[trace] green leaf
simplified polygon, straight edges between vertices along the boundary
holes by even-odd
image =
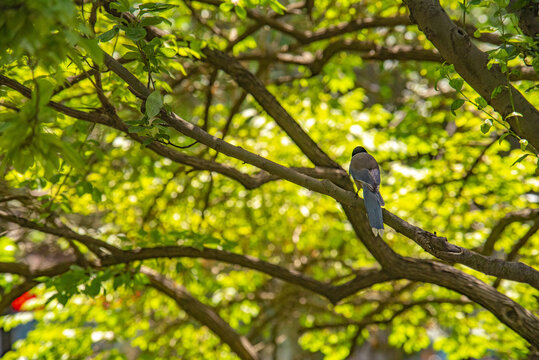
[[[245,19],[247,15],[246,9],[240,6],[237,6],[234,8],[235,12],[240,19]]]
[[[460,78],[454,78],[449,81],[449,85],[453,88],[458,92],[460,92],[463,86],[464,81]]]
[[[137,7],[144,13],[149,12],[161,12],[177,7],[177,5],[162,3],[143,3],[145,4],[141,4]]]
[[[481,131],[484,135],[485,134],[489,131],[493,124],[491,120],[490,119],[486,119],[481,126]]]
[[[169,48],[163,47],[158,50],[166,57],[171,58],[175,56],[176,54],[176,50],[172,48]]]
[[[511,166],[513,166],[518,163],[522,161],[531,154],[525,154],[520,157],[514,162],[513,162]]]
[[[89,296],[92,297],[98,296],[101,290],[101,281],[100,279],[96,277],[90,283],[90,284],[85,285],[84,293]]]
[[[129,51],[123,55],[123,58],[127,60],[138,59],[140,58],[140,54],[139,52]]]
[[[270,7],[277,13],[283,15],[285,10],[286,10],[286,7],[282,5],[279,1],[275,0],[272,0],[270,3]]]
[[[160,110],[163,105],[163,99],[161,95],[158,91],[154,91],[147,97],[146,102],[146,107],[145,112],[148,117],[151,118],[159,114]]]
[[[158,16],[147,16],[142,19],[140,24],[142,25],[140,26],[151,26],[160,24],[162,22],[168,22],[170,26],[170,21],[162,17]]]
[[[62,154],[67,162],[72,166],[79,169],[83,169],[85,166],[85,164],[82,158],[79,153],[74,150],[69,143],[65,142],[62,142],[61,145]]]
[[[45,78],[41,78],[36,81],[37,82],[38,94],[37,94],[39,101],[38,106],[42,107],[48,104],[53,94],[54,88],[53,84]]]
[[[149,137],[143,140],[145,141],[142,142],[142,146],[145,147],[152,143],[154,140],[153,138]]]
[[[221,3],[219,7],[221,11],[226,12],[230,12],[234,7],[235,6],[231,3],[224,2],[222,3]]]
[[[110,7],[120,12],[128,12],[129,10],[129,2],[125,0],[119,0],[119,2],[114,2],[110,4]]]
[[[119,32],[119,28],[116,26],[101,35],[97,38],[101,41],[99,42],[107,42],[114,38],[118,33]]]
[[[98,39],[90,39],[84,38],[79,41],[79,43],[86,51],[93,61],[100,65],[104,64],[103,63],[104,56],[103,52],[99,46],[98,43]]]
[[[533,68],[536,73],[539,73],[539,56],[535,56],[532,62],[532,64]]]
[[[457,99],[450,105],[451,113],[454,115],[456,115],[455,110],[459,109],[464,103],[465,101],[462,99]]]
[[[135,42],[143,39],[146,35],[146,31],[144,28],[140,27],[130,27],[125,30],[125,34],[130,40],[135,41]]]
[[[145,127],[137,126],[132,126],[128,127],[128,132],[130,133],[134,133],[136,134],[145,131],[146,129]]]
[[[92,193],[93,189],[93,187],[91,183],[87,181],[81,181],[76,187],[76,192],[78,196],[81,196],[85,194],[88,194]]]
[[[504,87],[503,85],[500,85],[495,88],[494,89],[491,94],[491,99],[493,99],[499,94],[503,91]]]

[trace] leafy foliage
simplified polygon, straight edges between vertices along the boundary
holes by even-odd
[[[361,143],[380,163],[383,184],[381,190],[389,211],[424,229],[446,236],[451,243],[479,251],[498,221],[512,211],[538,209],[537,155],[527,141],[512,130],[506,118],[522,116],[514,110],[504,119],[447,64],[416,55],[413,49],[434,50],[419,28],[410,25],[401,4],[390,1],[292,3],[273,0],[206,1],[159,3],[123,1],[72,2],[67,0],[9,1],[0,4],[0,85],[1,198],[1,212],[35,220],[34,224],[77,231],[125,250],[147,247],[190,247],[190,251],[221,250],[254,257],[335,285],[351,279],[362,269],[379,265],[360,242],[342,210],[332,199],[281,179],[251,189],[203,164],[218,162],[255,178],[266,175],[253,166],[209,148],[172,129],[159,115],[172,112],[229,143],[289,167],[313,167],[306,157],[253,97],[246,94],[228,75],[207,65],[204,48],[221,49],[241,60],[243,65],[256,75],[320,148],[346,169],[353,148]],[[523,358],[531,353],[528,343],[483,308],[464,297],[439,285],[400,280],[377,284],[334,305],[305,289],[233,264],[190,256],[139,260],[122,265],[107,263],[115,254],[27,228],[21,235],[2,222],[7,232],[0,238],[0,261],[28,261],[35,246],[51,243],[74,262],[62,275],[37,277],[40,284],[33,289],[42,303],[31,313],[38,325],[5,358],[82,358],[123,359],[133,352],[141,359],[197,358],[230,359],[239,358],[215,333],[204,327],[166,295],[154,289],[140,269],[145,265],[174,280],[203,304],[216,311],[237,333],[262,346],[261,355],[276,354],[276,358],[343,359],[352,351],[386,333],[386,343],[409,355],[430,347],[454,359],[479,358],[491,353],[501,358]],[[505,1],[443,1],[450,17],[478,27],[471,34],[497,36],[498,44],[476,41],[489,55],[489,66],[499,66],[508,79],[520,79],[516,69],[538,69],[537,40],[521,34],[516,15],[507,11]],[[537,216],[510,224],[494,243],[494,254],[502,259],[539,222]],[[502,280],[497,289],[528,309],[537,309],[537,291],[527,284]],[[103,52],[113,55],[149,89],[149,97],[139,95],[106,66]],[[418,258],[432,257],[405,237],[388,228],[383,240],[398,254]],[[305,37],[363,19],[394,19],[391,25],[367,26],[311,41]],[[533,232],[518,253],[518,260],[537,268],[539,237]],[[526,79],[511,82],[536,108],[539,104],[535,83]],[[1,275],[0,284],[4,295],[23,281],[22,276]],[[457,268],[491,284],[495,278],[456,264]],[[28,320],[11,315],[2,319],[4,329]],[[493,99],[503,91],[502,86],[491,93]]]

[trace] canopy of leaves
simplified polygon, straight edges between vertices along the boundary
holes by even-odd
[[[490,354],[503,359],[526,358],[536,352],[529,334],[496,311],[498,302],[475,289],[479,284],[524,312],[537,333],[539,242],[539,188],[535,134],[527,133],[516,92],[538,111],[538,38],[524,16],[534,2],[497,0],[443,0],[440,4],[476,47],[489,55],[484,72],[498,71],[506,81],[486,92],[469,85],[458,64],[448,64],[429,40],[433,34],[411,22],[407,5],[392,1],[176,0],[164,3],[51,0],[32,1],[8,0],[0,4],[0,278],[2,310],[28,289],[38,296],[27,304],[34,311],[3,316],[0,325],[6,330],[36,318],[35,329],[4,358],[187,359],[345,359],[381,338],[401,353],[412,354],[430,347],[454,359],[479,358]],[[365,212],[345,172],[353,149],[361,144],[376,158],[381,168],[386,228],[383,241],[367,231]],[[394,215],[477,255],[489,266],[481,267],[461,257],[445,258],[391,222]],[[390,251],[445,274],[446,281],[383,263]],[[450,285],[454,273],[469,281],[467,291]],[[508,111],[496,109],[494,98],[508,95]],[[525,269],[512,277],[506,271],[510,264]],[[354,279],[366,279],[367,285],[352,288]],[[343,297],[337,289],[353,289]],[[275,168],[267,159],[288,168]]]

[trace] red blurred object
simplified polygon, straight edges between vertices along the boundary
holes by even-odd
[[[36,296],[37,295],[26,292],[14,300],[11,304],[12,309],[16,311],[21,311],[21,310],[23,306],[27,301],[31,299],[36,298]]]

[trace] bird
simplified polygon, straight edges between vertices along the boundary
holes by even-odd
[[[378,164],[374,157],[367,152],[362,146],[356,146],[353,151],[349,168],[349,172],[357,186],[358,192],[363,187],[363,196],[370,226],[375,236],[383,236],[384,229],[382,211],[381,207],[386,205],[379,191],[380,183],[380,172]]]

